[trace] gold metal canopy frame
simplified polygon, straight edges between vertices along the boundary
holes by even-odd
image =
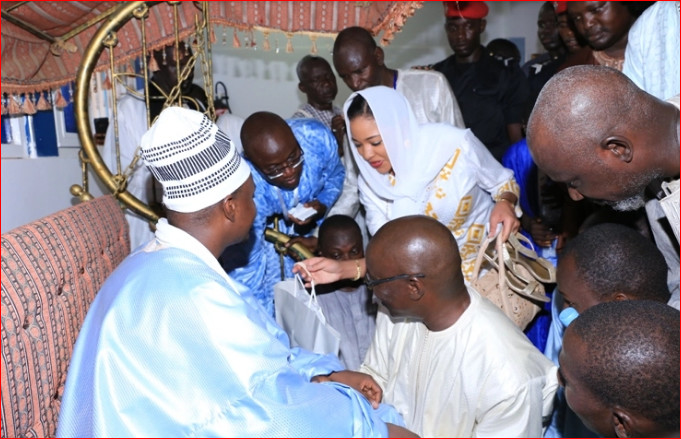
[[[146,218],[153,224],[163,215],[159,206],[150,206],[126,190],[127,181],[131,174],[139,157],[139,147],[132,162],[124,167],[120,160],[120,147],[118,141],[118,124],[116,84],[126,85],[124,79],[131,76],[141,76],[144,80],[144,95],[147,111],[147,127],[151,126],[149,87],[154,85],[166,101],[164,106],[182,105],[181,84],[193,72],[196,61],[200,59],[207,101],[206,113],[211,120],[216,121],[213,94],[212,65],[212,53],[210,31],[210,18],[208,2],[193,2],[199,12],[195,17],[195,28],[191,34],[192,42],[192,55],[187,63],[181,68],[179,56],[181,37],[178,25],[178,1],[166,2],[173,7],[175,59],[178,76],[178,82],[168,94],[150,81],[147,42],[145,21],[149,14],[150,7],[163,2],[136,1],[124,4],[110,15],[110,19],[98,29],[87,48],[77,74],[74,104],[78,133],[82,148],[79,154],[82,172],[82,186],[73,184],[69,191],[83,201],[90,200],[87,166],[90,165],[95,173],[112,193],[123,205]],[[116,174],[108,168],[97,148],[89,121],[89,85],[97,64],[104,50],[108,50],[109,64],[109,73],[112,85],[112,99],[113,127],[116,139]],[[141,21],[140,29],[142,44],[140,55],[142,62],[142,75],[124,72],[116,72],[114,53],[114,49],[118,42],[117,32],[133,18]],[[291,238],[275,229],[266,229],[265,239],[275,244],[277,251],[281,253],[287,252],[298,261],[314,256],[302,243],[297,243],[286,249],[284,246]],[[126,87],[130,93],[140,95],[137,91]]]

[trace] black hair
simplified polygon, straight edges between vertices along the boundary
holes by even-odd
[[[326,64],[330,69],[330,65],[327,60],[322,57],[313,55],[306,55],[299,61],[296,67],[296,73],[299,81],[302,81],[302,77],[303,69],[306,65],[316,62],[320,62]]]
[[[362,237],[360,228],[354,219],[345,215],[333,215],[326,218],[319,227],[318,234],[318,240],[319,246],[331,236],[338,233],[340,231],[349,231],[357,234],[361,241]]]
[[[357,94],[353,99],[347,111],[347,116],[348,120],[352,120],[359,116],[368,116],[374,118],[373,113],[365,98],[361,95]]]
[[[581,358],[582,366],[576,373],[595,396],[608,406],[618,405],[646,417],[665,429],[679,430],[679,311],[665,304],[644,300],[633,301],[616,301],[599,304],[590,308],[580,315],[567,329],[572,332],[584,342],[585,350]]]
[[[566,244],[562,252],[562,258],[572,256],[578,273],[590,290],[603,299],[618,293],[623,293],[639,300],[644,299],[667,303],[670,295],[667,283],[667,265],[664,257],[655,244],[631,228],[618,224],[604,223],[587,229]]]
[[[624,1],[620,2],[628,9],[630,15],[635,18],[637,18],[649,7],[656,2],[652,1]]]

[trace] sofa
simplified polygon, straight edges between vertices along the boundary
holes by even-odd
[[[128,225],[120,205],[112,195],[106,195],[74,206],[2,234],[2,300],[1,305],[2,329],[2,418],[1,437],[55,437],[60,404],[72,351],[79,331],[90,305],[103,282],[130,252]]]

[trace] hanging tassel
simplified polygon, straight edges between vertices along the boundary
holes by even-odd
[[[226,45],[227,43],[227,30],[226,26],[223,26],[222,33],[222,45]]]
[[[265,51],[269,51],[270,49],[269,32],[265,31],[263,33],[264,37],[263,44],[263,50]]]
[[[253,49],[253,50],[257,50],[257,44],[256,39],[255,39],[253,30],[251,30],[250,33],[250,47],[254,48]]]
[[[241,43],[238,37],[237,31],[235,27],[233,31],[233,36],[232,43],[234,48],[239,48],[241,47]]]
[[[164,47],[160,50],[162,50],[162,65],[166,66],[167,64],[167,59],[166,48]]]
[[[40,96],[36,106],[37,110],[43,111],[52,109],[50,102],[46,99],[44,92],[40,92]]]
[[[69,99],[70,100],[66,101],[70,103],[73,102],[74,95],[73,88],[73,84],[72,82],[68,84],[69,94]]]
[[[294,49],[293,51],[292,39],[293,35],[292,33],[286,33],[287,41],[286,48],[286,52],[289,53],[293,53]]]
[[[3,95],[3,97],[1,105],[2,106],[1,113],[3,115],[7,115],[8,113],[7,107],[6,104],[6,97],[5,99]],[[9,99],[8,97],[7,99]]]
[[[32,92],[24,95],[24,101],[21,107],[21,112],[25,114],[30,115],[36,114],[37,111],[33,102]]]
[[[61,90],[57,89],[54,105],[57,109],[62,109],[69,105],[68,104],[68,103],[61,93]]]
[[[135,73],[134,68],[133,61],[131,61],[131,62],[127,64],[126,73],[132,75]]]
[[[210,36],[211,43],[215,44],[217,40],[214,30],[214,28],[212,28],[211,27]]]
[[[279,42],[278,37],[276,37],[275,42],[275,53],[278,54],[280,50],[279,46]]]
[[[160,70],[160,68],[157,62],[155,57],[154,57],[152,52],[150,50],[150,53],[148,65],[148,70],[151,72],[156,72]]]
[[[317,44],[317,36],[313,35],[310,35],[311,45],[311,54],[315,55],[318,53]]]
[[[112,85],[108,72],[105,72],[105,76],[103,82],[102,80],[102,84],[101,88],[104,90],[110,90],[112,89]]]
[[[8,113],[11,115],[16,115],[21,114],[21,109],[17,101],[17,97],[14,95],[10,96],[8,96]]]

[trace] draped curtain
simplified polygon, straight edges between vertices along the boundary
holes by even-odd
[[[81,56],[98,27],[122,3],[111,1],[28,1],[22,2],[2,1],[1,43],[2,68],[1,72],[3,97],[32,93],[37,96],[75,80]],[[309,35],[312,41],[320,34],[335,34],[348,26],[363,26],[378,36],[382,45],[387,45],[404,23],[424,3],[419,1],[374,2],[370,1],[217,1],[209,2],[211,26],[220,25],[234,28],[234,46],[240,45],[236,30],[263,32],[266,44],[270,32],[283,32],[290,39],[293,34],[303,33]],[[174,41],[174,13],[168,2],[147,2],[152,5],[147,22],[148,49],[153,49]],[[117,64],[123,64],[141,55],[140,21],[133,19],[120,29],[114,55]],[[182,39],[188,37],[194,25],[195,15],[200,12],[192,1],[182,1],[178,8],[178,25]],[[106,60],[103,56],[98,65],[98,70],[106,69]],[[28,25],[33,31],[27,30],[20,23]],[[6,105],[3,98],[3,114]]]

